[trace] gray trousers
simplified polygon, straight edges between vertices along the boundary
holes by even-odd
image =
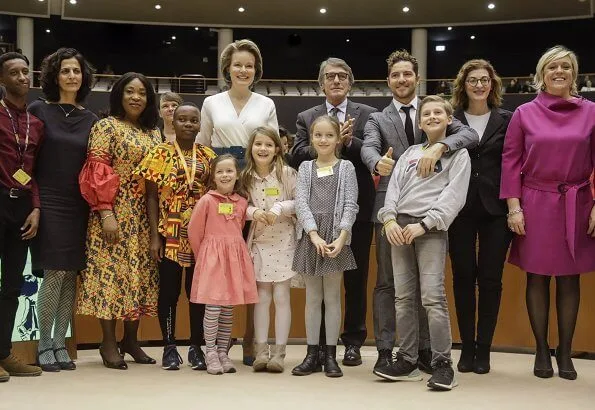
[[[392,350],[395,346],[396,332],[397,328],[395,306],[395,285],[393,271],[393,263],[391,260],[391,245],[382,233],[383,224],[375,223],[375,237],[377,268],[377,276],[376,283],[373,294],[373,312],[374,330],[376,342],[377,350],[386,349]],[[421,302],[421,296],[418,288],[419,324],[419,349],[430,349],[430,338],[426,313]]]
[[[437,231],[433,230],[415,239],[411,245],[392,246],[392,255],[396,300],[397,326],[399,330],[400,348],[399,352],[403,355],[404,359],[412,363],[417,363],[418,356],[419,312],[418,294],[421,294],[421,303],[427,314],[432,354],[432,366],[439,360],[446,360],[451,362],[451,349],[452,341],[450,323],[444,281],[445,260],[448,248],[448,237],[446,231]],[[397,221],[401,227],[418,222],[422,219],[405,215],[399,215]]]

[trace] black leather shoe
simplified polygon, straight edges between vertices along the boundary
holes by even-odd
[[[325,345],[319,345],[318,348],[318,358],[319,362],[321,365],[325,363],[326,354]]]
[[[459,361],[457,364],[457,370],[462,373],[466,373],[471,372],[474,370],[476,351],[475,342],[463,342],[461,350],[461,353]]]
[[[43,372],[60,372],[61,368],[59,364],[56,362],[44,364],[40,363],[40,356],[47,352],[53,352],[53,348],[49,348],[38,352],[37,355],[37,362],[38,366],[42,369]]]
[[[292,374],[299,376],[309,375],[313,373],[322,371],[321,365],[319,361],[319,345],[307,345],[307,353],[305,358],[301,364],[297,366],[292,370]]]
[[[176,345],[167,345],[164,349],[162,360],[162,369],[167,370],[179,370],[180,366],[183,362],[181,357],[178,352]]]
[[[374,366],[373,371],[374,374],[377,374],[377,372],[384,373],[389,371],[392,366],[393,362],[392,351],[388,349],[379,349],[378,352],[378,358]]]
[[[111,362],[109,361],[105,358],[103,353],[100,347],[99,352],[103,362],[103,365],[107,368],[121,370],[127,370],[128,366],[127,365],[123,359],[120,360],[115,362]]]
[[[325,349],[325,356],[324,369],[326,377],[342,377],[343,373],[338,364],[336,360],[336,346],[329,346],[327,345]]]
[[[204,354],[200,346],[191,345],[189,349],[188,356],[188,362],[193,370],[207,370],[207,368]]]
[[[433,371],[431,363],[432,359],[432,353],[430,349],[422,349],[424,350],[419,350],[418,355],[418,368],[422,371],[428,374],[433,374]]]
[[[123,358],[127,352],[133,359],[135,363],[142,364],[156,364],[156,360],[147,355],[141,350],[142,354],[143,355],[138,355],[135,357],[128,348],[125,343],[121,342],[119,344],[120,353]]]
[[[63,362],[57,361],[57,362],[61,369],[62,370],[68,370],[66,371],[76,370],[76,364],[71,360],[67,362]],[[59,351],[63,351],[61,350],[67,351],[67,349],[63,347],[54,350],[54,354]]]
[[[549,349],[545,351],[538,351],[536,352],[534,368],[533,372],[536,377],[541,378],[549,378],[553,377],[553,369],[551,361],[551,355]]]
[[[490,351],[491,345],[486,345],[478,344],[476,348],[476,354],[475,361],[473,367],[473,372],[477,374],[485,374],[489,373],[490,369]]]
[[[341,363],[346,366],[358,366],[362,364],[361,354],[360,353],[360,347],[352,345],[346,345],[345,350],[344,357]]]
[[[558,348],[557,350],[555,355],[558,368],[558,373],[559,377],[568,380],[577,380],[577,373],[570,358],[567,362],[563,363],[560,357]]]

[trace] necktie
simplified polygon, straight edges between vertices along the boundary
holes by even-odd
[[[330,111],[330,116],[338,120],[339,120],[338,116],[338,112],[341,110],[336,107],[333,107]]]
[[[413,106],[402,106],[401,109],[405,114],[405,133],[406,133],[409,146],[415,145],[414,144],[414,138],[413,123],[410,116],[410,111],[412,107]]]

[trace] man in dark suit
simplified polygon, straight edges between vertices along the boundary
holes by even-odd
[[[377,348],[379,355],[373,371],[377,375],[394,381],[399,374],[397,363],[393,364],[392,355],[396,334],[395,290],[391,259],[391,245],[382,233],[382,227],[377,218],[377,212],[383,206],[387,188],[395,163],[408,147],[425,141],[425,137],[417,125],[417,108],[419,100],[415,92],[419,82],[417,60],[405,50],[393,52],[387,60],[388,66],[388,74],[387,83],[393,94],[393,101],[381,112],[371,114],[364,131],[364,143],[361,150],[362,159],[370,171],[381,176],[372,213],[376,234],[377,280],[374,292],[374,328]],[[447,137],[442,141],[429,147],[417,167],[418,175],[425,177],[431,175],[438,160],[449,152],[463,148],[471,148],[477,145],[478,139],[477,133],[454,118],[453,123],[447,127]],[[431,372],[431,354],[427,318],[419,295],[418,300],[420,325],[418,366],[422,371]]]
[[[359,213],[353,226],[351,247],[357,264],[357,269],[344,272],[345,301],[344,330],[340,337],[345,346],[344,365],[355,366],[362,364],[360,349],[366,338],[366,299],[369,256],[373,230],[371,219],[374,202],[375,191],[371,173],[362,162],[360,153],[363,141],[364,127],[370,113],[378,111],[375,108],[347,100],[347,96],[355,79],[351,69],[343,59],[329,58],[320,64],[318,81],[327,99],[323,104],[311,108],[298,114],[296,126],[295,144],[292,151],[291,165],[297,169],[302,161],[311,160],[309,128],[316,118],[325,115],[336,116],[341,124],[341,137],[343,145],[341,152],[342,159],[351,161],[355,167],[358,184],[358,197]],[[325,344],[324,321],[321,327],[321,345]]]

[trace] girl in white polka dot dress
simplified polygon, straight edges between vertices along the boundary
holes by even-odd
[[[259,127],[251,135],[246,153],[246,166],[241,176],[242,186],[249,195],[249,205],[246,218],[252,220],[248,238],[248,247],[254,263],[259,299],[254,311],[255,341],[255,359],[253,366],[255,371],[266,371],[279,373],[284,370],[285,349],[291,324],[290,279],[297,274],[291,269],[296,245],[294,200],[296,172],[284,163],[282,144],[277,130],[269,127]],[[275,343],[270,352],[267,343],[270,318],[269,310],[272,299],[275,304]]]

